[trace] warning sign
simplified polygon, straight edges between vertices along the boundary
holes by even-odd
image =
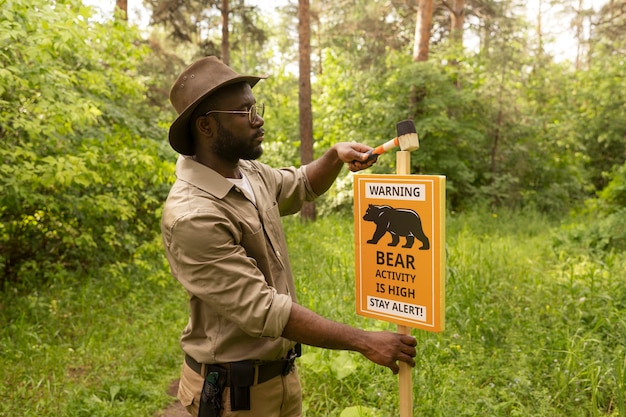
[[[356,266],[356,304],[357,314],[406,326],[437,332],[444,330],[445,284],[445,176],[389,175],[356,175],[354,191]]]

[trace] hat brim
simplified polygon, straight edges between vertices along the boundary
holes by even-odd
[[[193,143],[193,139],[189,127],[189,119],[197,107],[209,96],[219,89],[228,85],[243,82],[247,82],[252,88],[262,79],[269,78],[265,75],[263,76],[242,76],[230,79],[216,86],[192,103],[184,110],[179,115],[175,121],[171,125],[169,131],[169,140],[170,144],[174,150],[183,155],[195,155],[195,147]]]

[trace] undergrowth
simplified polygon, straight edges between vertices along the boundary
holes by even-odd
[[[412,372],[414,416],[460,416],[626,416],[626,262],[621,252],[590,250],[571,241],[564,245],[568,232],[558,224],[537,214],[475,213],[447,216],[446,331],[439,333],[412,330],[418,341],[417,367]],[[158,239],[144,246],[131,262],[115,264],[86,274],[70,275],[60,270],[47,287],[11,289],[0,296],[0,416],[155,416],[174,399],[165,393],[170,382],[179,376],[182,355],[177,341],[188,317],[185,293],[169,274]],[[351,218],[333,215],[306,224],[295,218],[284,219],[300,303],[325,316],[364,329],[396,329],[392,324],[355,315],[353,223]],[[394,417],[398,415],[397,377],[355,353],[305,347],[299,362],[306,417],[359,416]]]

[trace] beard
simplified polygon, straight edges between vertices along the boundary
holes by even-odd
[[[213,150],[218,156],[227,161],[235,163],[240,159],[247,160],[256,160],[262,155],[263,151],[261,144],[256,141],[262,131],[257,131],[253,136],[245,137],[233,133],[222,125],[218,118],[216,118],[217,124],[217,139],[213,144]]]

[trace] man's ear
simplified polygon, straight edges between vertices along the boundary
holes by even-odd
[[[197,131],[206,136],[212,137],[215,133],[217,127],[215,119],[212,117],[206,116],[202,116],[197,118],[195,123]]]

